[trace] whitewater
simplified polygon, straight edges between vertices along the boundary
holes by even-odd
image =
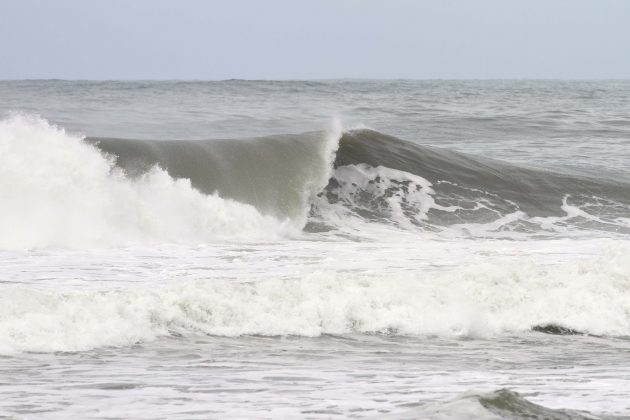
[[[628,82],[480,82],[344,81],[302,82],[114,82],[14,81],[0,84],[0,414],[9,418],[349,418],[624,418],[630,415],[630,370],[627,365],[630,331],[630,86]]]

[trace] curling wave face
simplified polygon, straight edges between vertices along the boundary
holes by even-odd
[[[165,168],[173,177],[190,179],[194,187],[205,193],[214,193],[253,205],[264,214],[295,220],[309,232],[333,231],[360,235],[368,223],[390,224],[405,230],[416,230],[472,236],[514,237],[521,234],[546,236],[567,233],[603,231],[630,234],[630,184],[618,181],[518,167],[506,163],[437,148],[418,145],[368,129],[284,135],[244,140],[161,141],[89,138],[102,150],[116,157],[117,164],[133,177],[156,165]]]
[[[493,160],[467,155],[450,150],[418,145],[370,130],[354,130],[343,134],[335,162],[335,169],[328,185],[314,206],[314,219],[326,224],[328,214],[334,214],[335,225],[339,227],[340,215],[371,221],[395,224],[406,229],[415,227],[422,230],[463,234],[468,236],[517,237],[521,234],[552,236],[559,234],[600,231],[615,232],[624,235],[630,233],[630,184],[614,180],[591,178],[577,174],[563,174],[540,169],[528,169]]]

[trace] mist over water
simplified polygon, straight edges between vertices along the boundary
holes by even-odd
[[[7,398],[0,406],[9,415],[29,415],[43,410],[52,417],[180,418],[297,416],[311,418],[390,416],[394,418],[480,417],[582,418],[630,415],[623,389],[630,389],[630,376],[624,362],[630,333],[630,178],[628,174],[630,123],[630,82],[482,82],[338,81],[316,82],[106,82],[0,82],[0,355],[0,370],[13,373],[1,387]],[[118,404],[102,413],[101,398],[117,398]],[[55,392],[61,374],[65,382],[62,395]],[[159,389],[163,404],[158,404],[152,389]]]

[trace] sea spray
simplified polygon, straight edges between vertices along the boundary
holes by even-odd
[[[191,243],[222,239],[274,239],[290,232],[291,226],[270,216],[261,215],[253,206],[222,198],[216,194],[206,195],[192,188],[189,179],[173,179],[164,169],[154,166],[137,178],[131,179],[114,165],[114,161],[79,136],[70,134],[40,118],[17,115],[0,122],[0,248],[10,249],[50,247],[93,247],[147,243],[180,242]]]

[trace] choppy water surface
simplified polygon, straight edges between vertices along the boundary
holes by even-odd
[[[621,418],[630,416],[630,242],[630,144],[630,82],[423,82],[401,81],[257,82],[99,82],[23,81],[0,83],[0,355],[0,414],[12,418],[348,418]]]

